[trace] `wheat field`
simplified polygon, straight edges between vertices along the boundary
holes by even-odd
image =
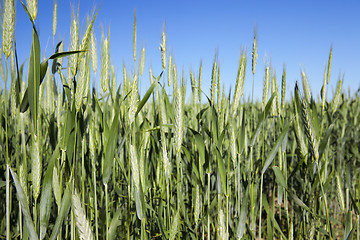
[[[257,73],[257,34],[255,30],[251,52],[242,51],[240,58],[234,91],[224,92],[220,78],[220,65],[215,57],[212,69],[203,69],[201,62],[198,71],[178,72],[174,56],[169,55],[165,28],[161,37],[160,47],[162,71],[150,70],[150,80],[144,77],[145,48],[137,48],[136,14],[134,14],[133,42],[133,68],[127,69],[124,65],[122,79],[116,79],[114,67],[110,60],[110,33],[103,32],[99,43],[93,30],[97,14],[96,10],[89,16],[83,36],[79,34],[78,14],[74,11],[71,21],[71,39],[65,51],[63,41],[57,44],[52,55],[43,60],[35,20],[37,16],[37,1],[29,0],[22,4],[33,26],[32,43],[27,62],[17,57],[14,35],[15,8],[13,0],[3,0],[2,33],[0,71],[4,86],[0,92],[0,239],[219,239],[360,239],[359,209],[360,165],[359,91],[352,95],[343,93],[343,77],[338,77],[336,91],[328,98],[327,89],[330,80],[332,53],[331,48],[324,71],[323,86],[312,93],[305,72],[301,71],[301,83],[296,83],[289,100],[285,100],[287,75],[285,66],[279,82],[273,67],[269,64]],[[262,101],[255,101],[243,91],[249,53],[252,75],[264,73]],[[140,81],[150,81],[150,86],[144,94],[139,93]],[[53,20],[53,38],[56,34],[57,18],[57,4],[55,0]],[[202,71],[211,71],[211,79],[202,79]],[[211,81],[211,89],[202,89],[202,81]],[[89,87],[93,81],[99,81],[99,89]]]

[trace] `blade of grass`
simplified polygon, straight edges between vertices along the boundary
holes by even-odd
[[[26,225],[29,235],[30,239],[33,240],[37,240],[38,238],[30,212],[29,206],[26,195],[25,194],[18,179],[17,174],[9,167],[11,174],[13,178],[17,193],[18,197],[22,207],[22,212],[23,212]]]

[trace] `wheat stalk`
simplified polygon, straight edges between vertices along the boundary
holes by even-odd
[[[35,134],[34,134],[32,146],[31,150],[32,174],[33,195],[35,202],[38,197],[40,193],[41,178],[42,170],[42,165],[40,149],[40,143],[39,138],[40,137]]]

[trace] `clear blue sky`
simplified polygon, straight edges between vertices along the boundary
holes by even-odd
[[[85,32],[87,14],[91,14],[94,7],[100,6],[95,25],[98,43],[101,39],[101,26],[110,30],[111,60],[115,67],[119,84],[122,79],[122,64],[125,63],[129,72],[132,66],[132,37],[134,12],[136,8],[137,20],[138,57],[142,46],[146,46],[146,69],[141,81],[142,92],[149,85],[148,67],[152,66],[154,75],[161,73],[161,58],[159,47],[163,25],[166,20],[167,42],[167,49],[173,53],[179,74],[183,71],[188,84],[187,92],[190,90],[189,68],[198,74],[199,62],[203,61],[203,90],[209,94],[212,62],[217,48],[221,71],[221,79],[227,89],[234,89],[241,48],[246,48],[248,52],[247,74],[244,93],[247,98],[252,95],[251,53],[254,27],[256,23],[258,34],[258,57],[255,76],[255,98],[261,101],[264,72],[265,55],[269,57],[276,71],[279,87],[284,63],[287,70],[287,94],[293,91],[295,82],[300,79],[300,68],[304,69],[307,74],[313,94],[318,97],[322,85],[324,68],[328,58],[330,48],[333,44],[333,56],[331,76],[328,97],[331,97],[340,73],[345,75],[343,90],[347,92],[350,87],[354,93],[360,86],[360,1],[228,1],[196,1],[192,0],[178,1],[116,1],[112,0],[94,1],[82,1],[58,0],[58,27],[56,40],[64,38],[67,49],[69,42],[71,7],[79,4],[80,14],[79,18],[81,35]],[[37,25],[40,35],[42,54],[48,56],[53,53],[52,24],[53,0],[39,1]],[[17,1],[16,36],[20,63],[29,58],[32,30],[29,21],[19,1]]]

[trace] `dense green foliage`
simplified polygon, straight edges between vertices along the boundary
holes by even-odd
[[[206,97],[207,90],[201,89],[202,65],[196,75],[191,71],[188,76],[178,76],[172,56],[166,59],[166,37],[164,32],[161,45],[163,70],[150,79],[151,85],[144,96],[139,96],[138,87],[140,81],[145,81],[143,76],[145,49],[141,49],[141,58],[136,63],[136,17],[134,23],[134,68],[129,71],[124,67],[123,80],[118,88],[109,59],[109,40],[103,36],[101,42],[100,89],[90,89],[91,71],[97,72],[97,53],[92,28],[97,13],[89,21],[85,35],[79,40],[77,17],[72,20],[72,43],[68,52],[63,52],[62,42],[58,44],[54,55],[40,62],[40,44],[34,23],[35,17],[28,13],[33,25],[33,36],[27,76],[23,74],[24,64],[18,67],[15,48],[0,64],[5,87],[0,93],[0,238],[43,239],[238,239],[264,238],[271,239],[316,239],[360,237],[359,213],[360,161],[359,93],[351,96],[342,93],[342,79],[338,80],[337,89],[330,101],[325,96],[330,77],[332,48],[324,75],[324,85],[317,100],[308,87],[306,75],[302,73],[302,90],[296,85],[290,101],[285,101],[286,72],[284,68],[280,91],[272,66],[265,67],[263,102],[246,101],[243,95],[247,57],[245,52],[241,55],[235,91],[227,94],[221,89],[219,65],[215,58],[212,73],[210,96]],[[185,101],[186,90],[185,79],[191,80],[191,98]],[[257,43],[255,34],[253,52],[253,75],[255,72]],[[165,85],[172,86],[173,92],[166,92]],[[67,57],[67,68],[63,66],[63,57]]]

